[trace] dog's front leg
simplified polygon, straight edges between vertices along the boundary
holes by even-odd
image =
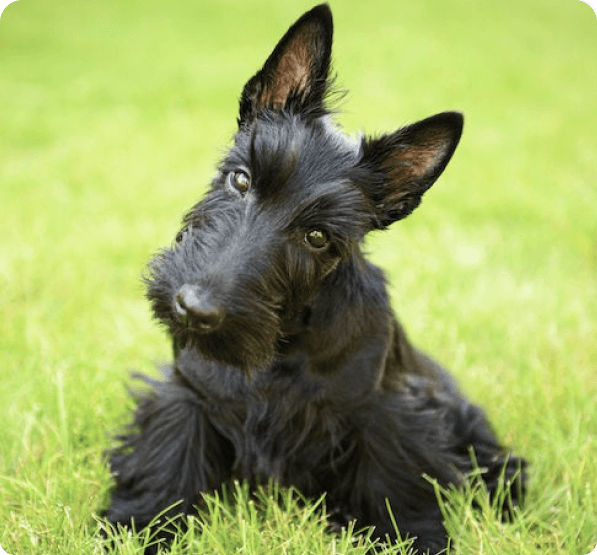
[[[453,470],[454,462],[443,421],[441,409],[437,409],[422,395],[418,397],[407,391],[378,391],[359,406],[352,409],[350,418],[359,435],[359,447],[355,456],[355,474],[351,476],[347,510],[361,524],[375,526],[374,536],[384,541],[387,535],[393,540],[397,539],[396,522],[400,536],[414,538],[414,547],[420,553],[438,554],[447,547],[448,541],[434,487],[427,476],[437,480],[442,485],[459,483],[458,473]]]
[[[104,514],[111,524],[133,525],[137,529],[147,527],[160,512],[165,517],[192,512],[195,505],[201,501],[201,492],[214,490],[228,477],[231,464],[231,447],[212,425],[198,393],[189,386],[178,372],[170,372],[164,381],[155,381],[144,378],[153,388],[139,400],[131,433],[121,437],[122,443],[112,453],[110,463],[116,482],[110,506]]]

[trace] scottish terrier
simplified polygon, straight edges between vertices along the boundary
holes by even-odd
[[[432,479],[441,486],[462,485],[473,471],[484,479],[490,496],[506,487],[512,506],[520,502],[525,489],[525,461],[500,446],[481,409],[467,401],[445,369],[411,345],[391,309],[384,274],[363,255],[363,236],[409,216],[449,163],[461,136],[463,117],[457,112],[444,112],[378,137],[349,138],[334,125],[329,107],[332,18],[328,5],[319,5],[299,18],[284,35],[262,67],[246,84],[240,99],[237,133],[205,197],[189,211],[172,247],[162,250],[149,264],[146,280],[153,311],[173,339],[174,361],[161,380],[146,379],[151,388],[139,400],[134,421],[110,456],[116,484],[106,516],[109,522],[145,527],[163,510],[170,516],[195,512],[205,492],[215,492],[236,478],[255,486],[273,480],[315,500],[324,494],[331,521],[374,527],[374,537],[396,539],[398,535],[412,537],[419,552],[439,553],[449,544]]]

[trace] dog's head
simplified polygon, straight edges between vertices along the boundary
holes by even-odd
[[[194,347],[207,357],[246,369],[266,367],[274,358],[280,342],[302,316],[327,282],[360,254],[360,244],[365,234],[372,229],[381,229],[411,213],[447,165],[459,141],[462,128],[462,115],[452,112],[439,114],[381,137],[352,140],[334,126],[326,102],[331,87],[330,66],[332,40],[332,17],[328,5],[321,5],[304,14],[284,35],[259,72],[249,80],[242,91],[235,142],[223,161],[208,193],[187,215],[174,247],[163,251],[151,261],[147,280],[149,297],[157,317],[169,327],[177,345]]]

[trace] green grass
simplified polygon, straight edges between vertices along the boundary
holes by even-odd
[[[290,23],[312,4],[265,1],[115,1],[92,2],[21,0],[8,6],[0,20],[0,542],[11,555],[101,552],[96,515],[106,503],[111,480],[103,454],[132,407],[126,391],[129,368],[153,373],[153,361],[169,357],[169,342],[151,318],[139,277],[150,254],[173,239],[182,213],[201,195],[233,130],[239,92]],[[577,0],[363,2],[335,0],[335,65],[341,86],[351,89],[339,120],[348,131],[382,132],[445,109],[461,109],[466,115],[464,139],[447,171],[412,217],[368,241],[372,255],[389,273],[394,306],[414,341],[454,370],[467,393],[486,407],[500,436],[532,461],[529,501],[514,523],[500,524],[490,506],[471,512],[470,501],[477,489],[448,494],[444,512],[459,555],[500,554],[585,555],[597,542],[597,107],[597,19],[589,6]],[[213,501],[205,524],[196,521],[173,548],[173,553],[322,554],[363,554],[366,539],[351,545],[351,533],[337,538],[322,533],[321,506],[303,508],[287,495],[281,505],[265,500],[258,511],[240,490],[238,504]],[[118,552],[137,554],[145,538],[124,535]]]

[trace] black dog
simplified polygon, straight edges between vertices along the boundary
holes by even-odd
[[[163,250],[149,265],[148,294],[157,318],[166,326],[173,340],[175,361],[162,382],[147,380],[153,388],[140,400],[133,428],[112,455],[111,463],[117,482],[107,514],[109,522],[145,526],[160,512],[180,500],[169,514],[190,513],[201,503],[202,492],[214,491],[234,478],[257,484],[273,479],[296,488],[308,497],[317,498],[326,492],[326,505],[338,518],[374,526],[376,537],[397,537],[387,510],[388,500],[401,534],[416,538],[415,547],[435,553],[447,547],[447,539],[434,489],[425,474],[445,486],[462,483],[477,463],[491,495],[503,480],[515,505],[524,491],[524,460],[508,455],[495,438],[481,409],[467,402],[445,369],[412,346],[391,311],[383,272],[366,260],[360,248],[365,234],[408,216],[445,168],[460,139],[463,116],[453,112],[439,114],[379,138],[349,139],[333,125],[325,100],[331,84],[329,74],[333,21],[328,6],[320,5],[302,16],[286,33],[258,73],[248,81],[241,95],[237,134],[206,197],[189,212],[172,248]]]

